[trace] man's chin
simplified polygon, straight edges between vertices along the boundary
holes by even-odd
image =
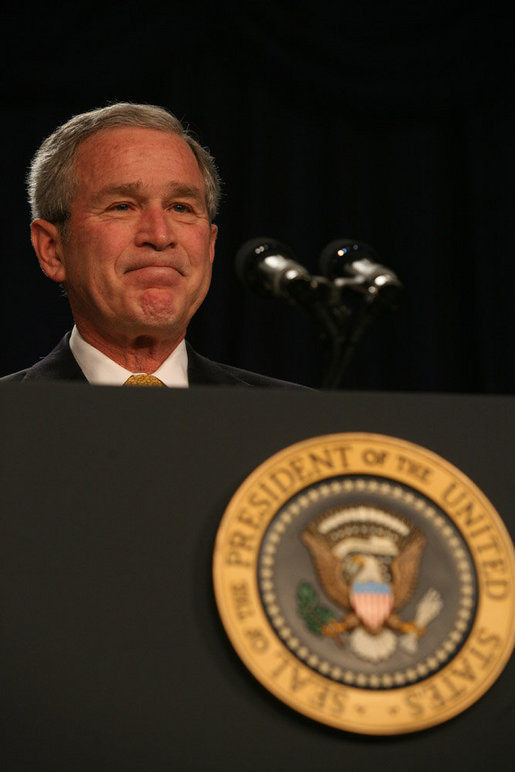
[[[137,316],[143,323],[147,322],[152,326],[155,324],[173,324],[175,320],[181,316],[180,299],[176,288],[172,289],[168,287],[154,287],[145,291],[139,299]]]

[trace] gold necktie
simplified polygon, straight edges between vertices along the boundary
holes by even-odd
[[[152,375],[146,374],[131,375],[123,385],[126,386],[157,386],[164,387],[165,385],[160,379]]]

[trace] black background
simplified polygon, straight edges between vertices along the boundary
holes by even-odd
[[[220,231],[211,294],[191,327],[189,339],[202,353],[219,360],[315,386],[321,382],[322,368],[317,331],[299,310],[275,298],[261,298],[240,286],[234,271],[234,255],[246,239],[266,235],[287,243],[310,272],[318,273],[318,255],[327,243],[342,236],[370,243],[406,286],[401,308],[376,322],[354,356],[344,386],[350,389],[506,393],[514,390],[510,359],[513,294],[513,194],[513,101],[511,91],[511,12],[493,3],[475,9],[462,2],[319,3],[297,2],[75,3],[11,8],[3,11],[2,90],[3,121],[1,321],[3,336],[0,374],[20,369],[45,355],[71,325],[68,307],[58,288],[42,275],[30,245],[24,178],[31,156],[42,139],[73,114],[120,100],[158,103],[183,118],[216,157],[224,182],[224,201],[218,220]]]

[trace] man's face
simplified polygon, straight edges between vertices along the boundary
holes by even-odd
[[[93,343],[99,338],[106,340],[133,340],[137,337],[182,338],[191,318],[204,299],[209,287],[217,227],[210,224],[207,212],[204,181],[196,159],[189,147],[180,137],[157,130],[127,127],[104,130],[88,138],[78,149],[75,168],[79,185],[65,233],[56,236],[56,252],[61,265],[52,278],[65,284],[75,320],[80,331]]]

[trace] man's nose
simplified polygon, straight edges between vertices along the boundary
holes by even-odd
[[[176,239],[174,224],[170,215],[163,208],[155,206],[145,209],[141,214],[138,224],[138,229],[136,235],[136,242],[137,246],[150,246],[154,249],[161,251],[174,244]]]

